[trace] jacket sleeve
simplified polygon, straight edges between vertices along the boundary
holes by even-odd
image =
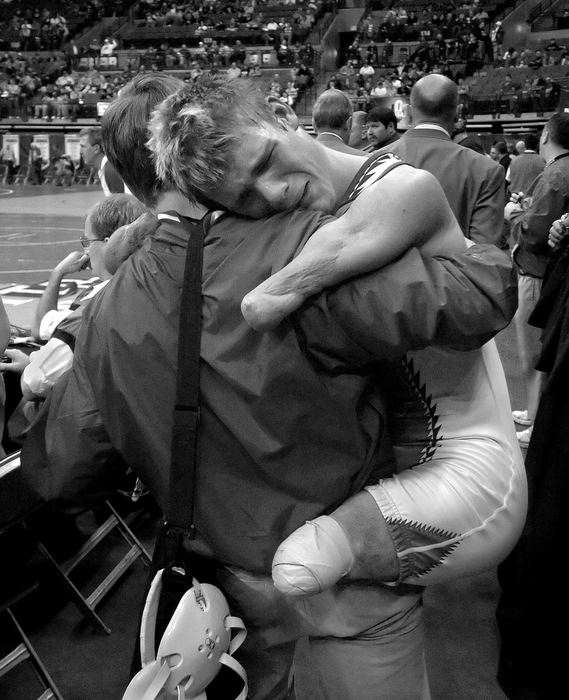
[[[350,281],[311,300],[296,314],[295,321],[308,351],[330,372],[369,367],[380,359],[397,359],[407,352],[433,345],[459,350],[468,350],[480,347],[509,324],[517,307],[517,277],[509,255],[492,245],[475,244],[465,252],[449,256],[423,257],[418,249],[411,249],[396,262],[379,270]]]
[[[101,419],[90,385],[74,363],[74,368],[55,383],[41,410],[28,432],[23,445],[21,459],[23,474],[28,482],[43,499],[60,507],[80,505],[99,501],[114,492],[119,485],[121,476],[126,472],[127,466],[112,446]]]
[[[551,176],[547,176],[546,170],[538,182],[532,195],[531,203],[526,209],[513,213],[510,221],[513,240],[519,247],[519,254],[525,251],[538,255],[549,254],[548,239],[549,232],[552,222],[566,212],[568,196],[567,188],[559,174],[554,172]],[[517,257],[516,252],[513,257]]]
[[[503,212],[505,204],[505,186],[503,168],[500,166],[490,171],[484,187],[477,198],[470,222],[468,237],[476,243],[491,243],[498,246],[502,237],[503,229]]]

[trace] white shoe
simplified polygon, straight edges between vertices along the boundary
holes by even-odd
[[[519,444],[522,447],[528,447],[532,436],[533,426],[532,426],[524,430],[516,433]]]
[[[527,409],[525,410],[516,410],[512,411],[512,416],[515,422],[520,425],[529,426],[533,425],[533,420],[528,418],[528,413]]]

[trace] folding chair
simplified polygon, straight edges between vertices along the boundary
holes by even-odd
[[[109,634],[111,631],[94,609],[108,593],[114,585],[140,557],[146,567],[150,564],[152,558],[110,501],[106,500],[100,507],[107,512],[107,518],[90,536],[74,555],[63,563],[58,563],[39,537],[35,543],[40,554],[48,562],[70,597],[87,620]],[[109,534],[116,530],[129,545],[129,549],[112,569],[91,593],[83,594],[69,576],[74,570]],[[20,464],[20,452],[17,452],[0,461],[0,477],[4,472],[18,476]],[[26,528],[25,518],[29,513],[25,513],[18,518],[18,522]],[[36,498],[34,508],[39,506]],[[3,493],[7,493],[6,488],[2,488]]]
[[[12,607],[35,589],[38,585],[28,581],[7,592],[0,602],[0,613],[10,622],[18,641],[15,646],[0,659],[0,678],[22,663],[29,660],[37,677],[44,689],[38,700],[47,700],[51,698],[64,699],[35,649],[14,614]],[[28,516],[40,507],[40,500],[22,482],[19,476],[19,456],[12,455],[0,461],[0,514],[2,519],[0,523],[0,534],[4,534],[11,528],[20,524]]]

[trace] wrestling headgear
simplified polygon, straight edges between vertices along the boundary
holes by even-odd
[[[163,635],[156,656],[154,646],[156,616],[161,588],[163,568],[155,576],[148,595],[142,617],[140,638],[142,669],[131,681],[122,700],[150,700],[172,698],[179,700],[206,700],[205,690],[221,669],[222,664],[234,670],[244,681],[244,688],[235,700],[245,700],[248,690],[246,674],[242,666],[231,656],[243,642],[247,634],[242,619],[231,616],[226,599],[218,588],[210,584],[202,584],[193,578],[193,587],[183,595]],[[240,629],[232,640],[231,629]]]

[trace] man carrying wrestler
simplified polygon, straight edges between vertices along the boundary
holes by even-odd
[[[245,617],[250,636],[237,654],[248,671],[251,698],[285,698],[295,642],[301,634],[311,637],[311,668],[321,698],[428,698],[428,686],[424,667],[421,615],[421,586],[405,584],[392,535],[377,506],[370,538],[375,555],[359,557],[341,585],[300,600],[280,594],[270,582],[272,559],[280,542],[309,520],[332,513],[341,520],[342,503],[354,495],[366,499],[365,485],[395,478],[388,454],[380,389],[373,376],[380,367],[379,358],[393,359],[436,342],[465,350],[476,348],[508,323],[512,313],[511,269],[503,253],[478,246],[468,252],[432,259],[411,248],[394,264],[319,295],[271,333],[255,333],[240,316],[240,302],[244,295],[291,259],[317,227],[330,219],[317,212],[286,212],[297,205],[333,212],[352,176],[330,171],[331,161],[263,107],[252,93],[222,83],[196,87],[201,98],[210,95],[223,108],[227,120],[216,135],[207,130],[211,118],[203,110],[187,111],[220,158],[208,163],[215,170],[240,142],[223,134],[238,133],[247,143],[249,174],[242,167],[235,179],[237,198],[229,182],[201,193],[206,201],[233,198],[222,203],[261,217],[275,210],[283,212],[263,221],[224,216],[205,228],[203,290],[200,455],[196,519],[197,536],[190,548],[218,563],[218,579],[234,610]],[[104,491],[113,480],[117,454],[137,471],[161,504],[165,504],[171,427],[169,408],[174,396],[179,295],[187,236],[204,234],[204,228],[171,211],[161,214],[162,225],[142,249],[128,258],[89,310],[89,320],[77,343],[73,370],[59,400],[60,411],[53,417],[49,468],[60,499],[81,499],[81,471],[89,464],[88,489]],[[391,178],[391,206],[409,227],[429,212],[407,214],[411,197],[403,177]],[[502,541],[503,553],[491,552],[489,566],[512,545],[520,526],[508,503],[509,519],[495,535]],[[415,198],[425,187],[434,212],[445,196],[419,175],[408,173]],[[113,105],[103,119],[112,141]],[[269,170],[279,174],[273,182],[254,184]],[[124,177],[136,188],[137,172],[124,167]],[[130,163],[127,153],[114,145],[118,163]],[[85,430],[97,441],[80,440]],[[294,156],[298,145],[305,147],[301,156]],[[201,160],[202,179],[209,165]],[[386,210],[385,221],[398,225]],[[468,309],[462,296],[468,286]],[[117,304],[117,294],[129,301]],[[486,493],[486,485],[471,484]]]

